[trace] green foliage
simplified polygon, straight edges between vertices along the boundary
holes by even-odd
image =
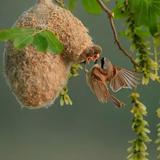
[[[1,29],[0,32],[0,41],[14,40],[15,39],[18,37],[32,35],[34,33],[34,29],[29,29],[31,28],[26,29],[22,28],[13,28],[9,29]]]
[[[137,33],[137,28],[133,20],[130,20],[130,22],[128,22],[129,28],[128,26],[128,31],[127,35],[129,39],[130,37],[132,44],[132,48],[136,53],[136,62],[140,65],[135,69],[139,72],[143,73],[142,84],[147,85],[149,82],[150,78],[152,78],[153,70],[152,63],[154,63],[154,61],[151,56],[151,50],[150,45],[148,45],[149,42],[141,36],[140,37],[140,33]],[[142,33],[142,30],[141,31]]]
[[[43,30],[45,31],[40,32],[39,34],[43,37],[45,38],[48,43],[47,51],[54,53],[58,53],[56,54],[60,53],[58,54],[62,53],[63,49],[63,45],[62,44],[51,31]]]
[[[38,51],[45,52],[50,52],[54,54],[58,54],[62,53],[63,49],[63,45],[58,39],[51,31],[47,30],[39,30],[27,28],[12,28],[10,29],[1,29],[0,32],[0,41],[12,41],[14,45],[14,47],[18,49],[22,49],[28,46],[29,45],[33,45]]]
[[[124,0],[119,0],[121,1],[116,1],[116,6],[113,11],[114,11],[116,19],[117,18],[121,18],[128,15],[129,14],[127,13],[132,14],[132,18],[134,19],[134,22],[136,26],[145,26],[149,29],[150,33],[154,36],[159,30],[158,29],[159,24],[160,8],[160,1],[156,0],[130,0],[126,1]],[[125,5],[127,5],[127,9],[128,8],[127,12],[125,12]],[[127,1],[127,4],[126,3]]]
[[[97,1],[98,0],[81,0],[83,6],[87,13],[88,11],[89,14],[98,15],[103,12],[102,11],[102,10]],[[75,9],[78,2],[78,0],[68,0],[68,9],[72,11],[74,9]],[[105,3],[107,3],[111,0],[104,0]]]
[[[79,74],[79,70],[82,70],[84,68],[79,64],[73,64],[71,68],[69,78],[73,77],[77,77]]]
[[[29,45],[33,42],[33,36],[29,34],[27,35],[21,35],[17,37],[14,39],[14,43],[13,43],[15,48],[20,49],[22,49]]]
[[[97,1],[95,0],[90,1],[92,0],[82,0],[82,3],[85,9],[88,13],[95,14],[99,14],[103,11],[102,10]]]
[[[124,13],[124,5],[125,1],[123,0],[118,0],[117,2],[116,0],[116,5],[113,7],[112,11],[114,14],[114,18],[118,19],[123,18],[124,18],[125,14]]]
[[[156,112],[157,117],[160,118],[160,108],[158,108]]]
[[[69,0],[68,5],[68,9],[71,10],[71,11],[75,9],[77,4],[77,0]]]
[[[160,1],[156,0],[140,0],[132,1],[134,0],[129,0],[129,8],[131,12],[132,12],[134,16],[135,22],[138,25],[144,25],[148,27],[152,35],[155,35],[153,34],[157,33],[158,29],[158,20],[159,22],[158,18],[160,15]],[[136,11],[138,10],[139,12]]]
[[[63,88],[63,89],[60,94],[60,104],[61,106],[68,105],[72,105],[73,104],[71,99],[69,95],[68,94],[68,88],[67,87]]]
[[[158,123],[157,126],[157,138],[155,142],[155,143],[157,146],[157,159],[159,160],[160,158],[160,123]],[[160,119],[160,108],[158,108],[156,112],[158,118]]]
[[[65,89],[64,87],[60,94],[60,104],[61,106],[68,105],[72,105],[73,104],[71,99],[68,93],[68,88],[66,85]],[[73,77],[77,77],[79,74],[79,70],[82,70],[83,69],[81,65],[79,64],[73,64],[70,70],[69,79]]]
[[[127,158],[129,160],[148,160],[148,156],[147,147],[146,143],[150,142],[151,140],[148,135],[150,132],[150,130],[148,128],[149,124],[148,123],[144,118],[147,114],[146,106],[142,103],[139,100],[140,95],[136,92],[132,92],[131,97],[132,102],[133,106],[131,112],[133,114],[132,129],[135,133],[137,137],[129,142],[131,145],[132,146],[128,148],[128,152],[129,154]]]
[[[148,85],[147,84],[149,83],[150,79],[159,81],[158,71],[159,69],[158,59],[155,59],[155,56],[153,56],[153,53],[155,53],[155,50],[153,50],[152,45],[152,39],[155,38],[156,36],[155,31],[154,36],[155,37],[151,38],[153,34],[149,25],[149,18],[148,13],[146,16],[146,14],[142,16],[141,14],[143,14],[141,12],[145,13],[149,12],[147,8],[153,6],[153,1],[148,1],[146,0],[144,3],[144,0],[140,1],[139,0],[137,1],[128,1],[128,4],[124,3],[124,2],[119,3],[119,7],[117,7],[117,11],[119,9],[124,16],[125,20],[126,20],[127,26],[125,33],[126,37],[131,41],[131,46],[132,50],[136,53],[135,56],[136,61],[138,65],[135,69],[139,72],[143,73],[142,84]],[[136,6],[137,7],[139,7],[140,12],[137,12]],[[139,18],[137,17],[141,17],[141,19]],[[146,21],[147,18],[147,23]]]
[[[159,160],[160,158],[160,123],[158,123],[157,126],[157,138],[155,142],[157,146],[157,159]]]
[[[47,38],[43,38],[45,37],[40,34],[38,34],[34,36],[33,45],[33,47],[34,45],[36,49],[42,52],[46,52],[47,51],[48,43],[46,39]]]
[[[91,14],[97,14],[95,15],[102,13],[102,10],[97,1],[98,0],[81,0],[83,6],[86,11]],[[69,0],[68,3],[68,9],[72,10],[71,11],[76,8],[77,2],[79,1],[75,0]],[[105,1],[108,2],[108,0]]]

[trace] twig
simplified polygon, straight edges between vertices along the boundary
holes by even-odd
[[[64,0],[54,0],[62,7],[64,7]]]
[[[114,37],[115,42],[120,50],[124,53],[123,54],[129,58],[131,62],[134,66],[137,66],[137,64],[133,58],[128,52],[125,48],[123,48],[119,40],[118,35],[116,30],[114,21],[113,19],[114,15],[110,9],[104,4],[103,0],[97,0],[97,1],[103,10],[107,13],[109,20],[112,30]]]

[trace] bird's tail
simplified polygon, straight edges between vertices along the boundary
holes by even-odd
[[[124,106],[126,105],[114,96],[112,95],[110,95],[110,99],[112,103],[115,103],[113,104],[119,108],[123,107]]]

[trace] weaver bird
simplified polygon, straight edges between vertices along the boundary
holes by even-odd
[[[124,68],[121,68],[117,66],[112,64],[110,60],[106,58],[102,58],[101,61],[101,65],[97,64],[96,64],[88,71],[86,68],[86,79],[87,83],[91,90],[96,96],[100,102],[104,103],[110,101],[115,105],[118,107],[121,107],[125,104],[119,100],[111,94],[110,94],[108,86],[108,83],[113,92],[118,92],[120,89],[125,88],[129,88],[131,89],[136,87],[138,83],[138,78],[137,73],[128,70]]]

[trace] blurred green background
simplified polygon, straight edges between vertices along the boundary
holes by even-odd
[[[59,100],[48,109],[34,110],[21,109],[20,106],[10,91],[3,76],[3,54],[4,44],[0,43],[0,108],[0,160],[81,160],[107,160],[122,160],[126,159],[127,154],[126,150],[129,145],[127,141],[134,138],[134,134],[131,129],[132,116],[130,112],[131,106],[129,95],[131,90],[122,90],[116,95],[128,105],[123,109],[116,109],[111,103],[105,104],[100,104],[95,97],[90,91],[86,84],[83,70],[80,76],[69,81],[70,94],[74,102],[73,106],[67,106],[61,107],[59,104]],[[130,68],[131,66],[127,58],[123,56],[114,43],[112,33],[105,14],[98,16],[92,16],[86,13],[79,2],[79,8],[73,13],[78,17],[79,17],[88,28],[93,39],[96,43],[102,46],[103,50],[103,55],[111,59],[114,64]],[[11,27],[12,25],[22,13],[35,3],[35,0],[0,0],[0,28],[4,28]],[[153,83],[146,87],[139,85],[139,90],[141,94],[141,98],[147,106],[149,114],[147,118],[150,124],[150,127],[152,131],[151,136],[154,140],[156,136],[155,128],[158,121],[155,115],[155,111],[158,106],[160,106],[160,97],[159,93],[160,89],[160,85]],[[151,160],[156,158],[155,147],[152,142],[149,146]],[[123,24],[117,21],[117,26],[118,30],[123,30]],[[127,40],[122,40],[124,46],[128,47]]]

